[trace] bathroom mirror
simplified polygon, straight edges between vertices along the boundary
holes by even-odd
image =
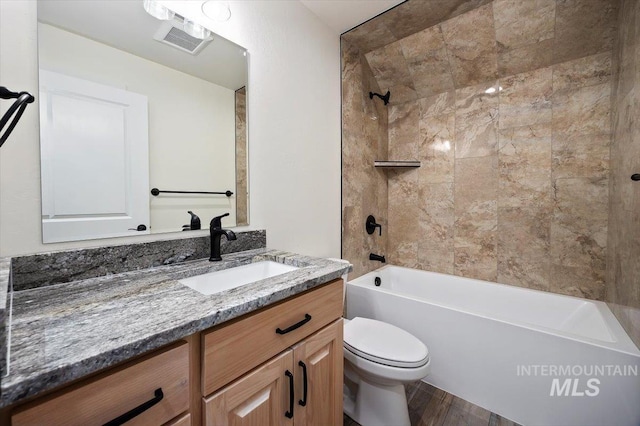
[[[207,229],[211,218],[228,212],[231,216],[223,218],[223,227],[248,225],[248,149],[246,105],[248,68],[246,49],[213,34],[203,40],[191,36],[184,31],[183,18],[176,14],[172,20],[159,20],[144,11],[142,0],[39,0],[38,5],[38,55],[40,74],[40,103],[43,243],[182,231],[191,229],[190,210],[200,218],[201,229]]]

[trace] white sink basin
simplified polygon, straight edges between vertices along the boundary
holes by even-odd
[[[232,289],[264,279],[283,274],[299,268],[272,261],[261,261],[258,262],[223,270],[195,276],[179,280],[180,283],[189,287],[205,295],[209,295]]]

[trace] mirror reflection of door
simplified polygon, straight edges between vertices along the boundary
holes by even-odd
[[[138,225],[149,225],[148,192],[148,133],[146,96],[45,70],[40,70],[41,151],[43,235],[44,242],[52,242],[122,236],[136,234]]]
[[[146,119],[148,134],[148,170],[146,174],[146,194],[135,199],[145,199],[148,218],[146,225],[149,233],[180,232],[190,221],[189,209],[201,218],[202,228],[206,229],[212,217],[225,213],[231,213],[222,224],[226,227],[248,224],[247,133],[246,92],[248,72],[246,50],[214,34],[191,51],[171,45],[166,39],[181,40],[182,17],[178,15],[172,21],[159,21],[145,12],[141,1],[76,0],[47,0],[38,2],[38,42],[39,68],[101,85],[146,96],[148,107]],[[111,237],[119,235],[111,232],[89,233],[79,228],[80,220],[68,222],[52,239],[50,232],[43,232],[45,242]],[[76,211],[66,210],[64,217],[93,214],[102,209],[112,215],[122,215],[122,209],[108,208],[87,196],[80,198],[88,205],[75,205]],[[43,208],[49,196],[44,191],[50,178],[45,174],[64,155],[43,147]],[[149,194],[152,188],[171,191],[233,192],[233,196],[218,195],[162,193],[156,197]],[[83,178],[80,172],[84,170],[96,170],[97,166],[89,161],[79,160],[82,165],[76,168],[76,180],[91,181],[90,176]],[[90,136],[100,140],[119,127],[113,123],[106,134]],[[130,163],[132,171],[142,170],[138,159]],[[115,188],[127,176],[111,179]],[[129,195],[122,193],[117,197],[128,200]],[[142,221],[126,228],[136,228]],[[145,233],[128,231],[136,236]],[[46,118],[40,117],[44,127]]]

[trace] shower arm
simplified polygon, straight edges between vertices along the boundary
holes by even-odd
[[[372,100],[374,96],[378,97],[383,100],[385,106],[386,105],[389,103],[390,95],[390,91],[386,91],[388,92],[384,95],[372,92],[369,92],[369,96]]]

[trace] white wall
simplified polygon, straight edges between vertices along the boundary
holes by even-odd
[[[179,13],[207,25],[219,34],[248,49],[250,66],[248,87],[250,225],[247,229],[267,229],[269,247],[320,256],[340,256],[340,83],[339,38],[298,1],[230,1],[232,16],[228,22],[216,24],[202,17],[199,1],[167,2]],[[187,237],[181,233],[47,245],[41,244],[38,127],[37,106],[30,105],[19,125],[0,151],[0,256],[181,237]],[[37,94],[36,3],[29,0],[1,0],[0,5],[0,83],[14,90],[26,90]],[[6,111],[7,102],[2,100],[2,108]]]

